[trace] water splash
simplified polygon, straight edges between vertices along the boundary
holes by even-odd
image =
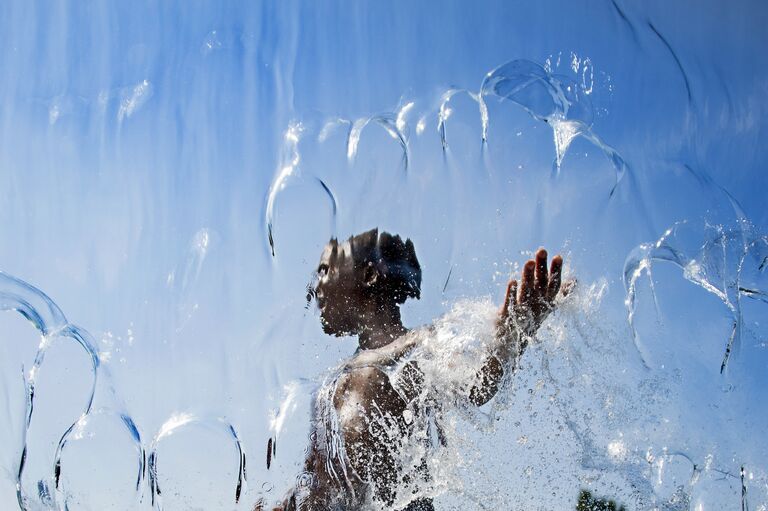
[[[497,413],[508,406],[513,371],[509,371],[494,402],[481,411],[470,399],[470,389],[488,358],[499,346],[495,333],[496,305],[487,299],[461,301],[431,326],[411,331],[408,335],[414,338],[414,348],[402,357],[384,362],[362,355],[332,371],[322,384],[316,398],[315,423],[322,425],[315,430],[313,440],[327,456],[324,464],[329,483],[341,489],[339,498],[350,508],[379,509],[402,509],[418,498],[433,498],[460,487],[462,483],[457,468],[466,463],[458,446],[467,442],[456,420],[465,420],[482,432],[493,428],[498,419]],[[367,417],[369,432],[387,451],[386,455],[398,468],[395,488],[390,490],[393,501],[385,505],[377,496],[378,491],[374,484],[362,495],[353,493],[361,489],[354,482],[357,477],[342,433],[341,424],[345,411],[336,409],[334,397],[338,391],[339,375],[359,367],[374,367],[387,375],[394,389],[407,405],[401,417],[385,409],[373,408]],[[518,347],[511,350],[504,367],[514,367],[519,353]],[[352,488],[352,497],[346,491]],[[305,497],[299,494],[298,501]]]
[[[720,371],[724,373],[733,350],[741,342],[743,321],[741,299],[747,298],[768,303],[768,284],[764,270],[768,251],[768,237],[754,233],[754,228],[741,220],[735,227],[729,227],[705,225],[702,236],[698,236],[690,222],[680,222],[669,228],[656,242],[641,244],[630,253],[625,262],[623,271],[629,323],[635,343],[646,365],[650,363],[650,355],[643,346],[635,325],[636,296],[638,279],[646,273],[651,283],[651,293],[656,304],[656,298],[652,282],[652,267],[655,262],[670,262],[683,270],[683,278],[701,287],[721,300],[728,310],[732,320],[732,331],[725,345]]]

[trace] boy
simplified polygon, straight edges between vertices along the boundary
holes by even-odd
[[[314,290],[324,331],[335,336],[356,335],[359,340],[359,349],[342,367],[338,376],[315,397],[315,416],[310,448],[300,482],[277,511],[312,510],[357,510],[369,506],[406,511],[434,511],[431,499],[418,496],[419,487],[428,487],[430,477],[425,461],[408,471],[398,455],[401,449],[425,440],[428,436],[423,430],[435,420],[420,420],[439,409],[439,396],[424,399],[424,377],[417,357],[410,357],[431,330],[407,330],[401,322],[400,305],[411,297],[420,298],[421,270],[412,242],[374,229],[339,244],[334,238],[326,245],[317,270],[318,282]],[[561,287],[562,257],[555,256],[548,271],[546,251],[542,248],[525,264],[520,284],[514,279],[508,283],[505,298],[497,320],[496,342],[474,379],[466,383],[466,397],[471,404],[481,407],[495,395],[505,371],[514,371],[518,359],[544,319],[553,308],[558,294],[566,295],[568,286]],[[437,440],[444,443],[437,423]]]

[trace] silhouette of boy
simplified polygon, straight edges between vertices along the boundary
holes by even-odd
[[[421,270],[412,242],[374,229],[340,243],[334,238],[326,245],[317,269],[318,282],[314,290],[324,332],[336,336],[357,335],[359,349],[343,366],[334,381],[315,396],[315,416],[310,446],[300,482],[276,511],[301,511],[356,510],[368,507],[409,511],[434,511],[432,499],[398,494],[404,484],[411,488],[429,484],[430,476],[425,462],[407,475],[397,456],[399,449],[413,442],[423,442],[427,436],[422,430],[429,421],[414,420],[414,415],[432,413],[428,408],[439,407],[439,395],[430,405],[422,397],[423,374],[416,359],[408,358],[429,333],[429,328],[409,331],[402,324],[399,306],[410,297],[420,298]],[[466,384],[466,397],[472,405],[481,406],[495,395],[505,371],[513,371],[528,342],[554,306],[558,294],[566,295],[568,286],[561,287],[562,258],[556,255],[547,269],[547,252],[542,248],[524,266],[520,283],[510,279],[497,321],[495,344],[475,378]]]

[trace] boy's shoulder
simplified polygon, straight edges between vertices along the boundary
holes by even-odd
[[[424,340],[435,327],[429,325],[410,330],[388,344],[382,347],[374,349],[360,350],[351,357],[345,365],[345,370],[350,371],[370,367],[386,368],[396,365]]]

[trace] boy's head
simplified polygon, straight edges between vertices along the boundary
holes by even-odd
[[[326,245],[317,269],[318,283],[315,289],[324,329],[329,334],[342,335],[358,333],[372,319],[365,316],[400,305],[409,297],[420,298],[421,270],[411,239],[404,241],[398,236],[383,232],[379,234],[378,229],[373,229],[340,243],[334,238]]]

